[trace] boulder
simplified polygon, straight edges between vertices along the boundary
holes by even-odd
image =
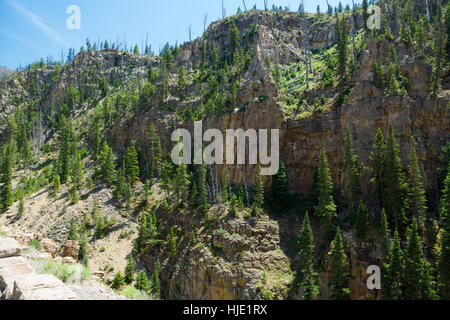
[[[76,300],[77,296],[69,287],[65,286],[59,286],[61,287],[49,288],[43,288],[30,291],[25,291],[27,292],[22,293],[18,300]]]
[[[0,259],[0,269],[12,267],[17,265],[26,264],[27,262],[27,260],[25,258],[21,257],[10,257],[8,258]]]
[[[79,245],[78,241],[71,240],[67,240],[64,245],[63,253],[63,257],[71,257],[75,259],[76,260],[78,259],[79,249]]]
[[[51,254],[52,257],[54,257],[58,254],[59,248],[59,247],[56,243],[56,242],[50,239],[44,238],[41,242],[43,246],[43,251]]]
[[[28,253],[25,256],[25,257],[33,261],[47,261],[52,260],[52,256],[50,253],[46,252],[40,252],[35,250]]]
[[[63,257],[62,262],[64,264],[76,264],[77,262],[74,258],[70,257]]]
[[[97,278],[103,281],[105,280],[106,274],[104,271],[95,271],[91,273],[92,277]]]
[[[43,274],[39,275],[35,274],[27,274],[15,280],[12,298],[14,300],[65,300],[76,299],[76,295],[60,280],[52,275]]]
[[[0,259],[16,256],[20,255],[21,251],[19,243],[14,239],[10,238],[0,238]]]
[[[8,300],[12,298],[14,286],[14,282],[21,277],[28,274],[33,274],[34,272],[31,266],[25,262],[25,263],[13,265],[9,267],[3,268],[0,271],[0,292],[4,292],[3,293],[0,298]]]

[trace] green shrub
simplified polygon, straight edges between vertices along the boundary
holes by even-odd
[[[117,290],[118,290],[125,285],[125,279],[120,270],[115,274],[115,276],[111,284],[111,288]]]
[[[76,264],[58,264],[52,261],[47,261],[43,266],[36,268],[37,272],[40,274],[51,274],[53,275],[65,283],[75,283],[90,279],[90,272],[89,268]]]
[[[148,294],[145,291],[139,290],[131,286],[128,286],[118,292],[121,295],[129,299],[134,300],[150,300],[150,298]]]
[[[39,240],[35,239],[31,239],[29,246],[29,248],[33,248],[37,250],[41,250],[43,247],[42,243]]]

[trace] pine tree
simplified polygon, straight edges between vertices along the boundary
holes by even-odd
[[[18,211],[17,215],[19,218],[24,214],[25,210],[25,202],[23,198],[22,197],[19,201]]]
[[[326,142],[322,141],[322,147],[319,161],[318,176],[317,186],[318,192],[318,203],[315,208],[315,212],[316,216],[322,219],[326,224],[328,234],[331,232],[332,222],[333,218],[337,217],[336,210],[336,206],[333,199],[333,183],[331,177],[328,161],[325,151],[325,143]]]
[[[359,239],[363,241],[368,239],[369,225],[370,223],[368,211],[362,199],[359,206],[357,210],[356,229],[356,234]]]
[[[368,32],[370,31],[367,26],[367,23],[369,19],[368,7],[368,3],[367,0],[363,0],[362,7],[362,13],[364,29],[367,33]]]
[[[232,65],[236,63],[239,50],[240,50],[239,37],[239,30],[238,30],[236,25],[233,20],[233,22],[230,29],[230,39],[231,55],[230,64]]]
[[[407,248],[405,254],[405,264],[403,274],[403,282],[404,290],[403,294],[405,299],[410,300],[416,300],[421,298],[421,282],[423,281],[422,277],[424,272],[423,268],[424,266],[423,256],[422,241],[418,232],[418,226],[416,218],[413,218],[412,225],[408,238]]]
[[[261,170],[260,165],[258,165],[257,174],[256,173],[255,184],[255,189],[254,202],[255,208],[258,212],[259,211],[263,208],[264,202],[264,187],[261,175]]]
[[[125,152],[123,163],[124,173],[128,183],[129,183],[133,188],[135,184],[139,179],[139,165],[137,152],[135,147],[133,143],[131,146],[127,147],[126,151]]]
[[[11,206],[13,202],[12,185],[13,159],[13,149],[11,143],[5,144],[2,151],[3,155],[1,166],[0,191],[0,201],[1,211],[5,211]]]
[[[390,62],[387,71],[387,96],[392,96],[399,95],[402,91],[398,82],[397,77],[397,69],[396,65],[392,62]]]
[[[81,159],[80,153],[77,150],[76,154],[73,159],[72,164],[71,177],[71,181],[77,188],[78,189],[82,187],[84,179],[83,165]]]
[[[187,205],[188,194],[189,190],[190,183],[186,165],[183,162],[178,165],[175,178],[174,181],[174,187],[177,197],[177,201],[181,201],[181,203]]]
[[[151,277],[152,282],[151,283],[151,290],[154,295],[157,299],[161,297],[161,284],[160,275],[161,271],[160,262],[158,258],[155,264],[154,270]]]
[[[152,123],[149,130],[149,152],[150,156],[149,167],[149,176],[151,179],[154,178],[159,177],[161,169],[162,153],[161,148],[161,144],[160,139],[156,131],[154,124]]]
[[[136,278],[135,287],[138,290],[148,293],[150,292],[150,283],[146,274],[145,271],[141,270]]]
[[[414,216],[419,222],[423,221],[426,216],[426,209],[427,211],[425,192],[423,184],[423,179],[419,165],[413,138],[411,136],[411,144],[410,163],[408,167],[409,179],[409,209],[413,218]]]
[[[344,154],[343,174],[344,178],[343,194],[346,201],[350,207],[354,207],[358,200],[361,196],[361,189],[359,179],[359,170],[357,162],[357,158],[354,151],[352,142],[353,138],[351,133],[349,127],[346,128],[344,143],[345,143]]]
[[[245,195],[244,188],[241,186],[239,190],[238,197],[238,206],[240,209],[244,209],[245,207]]]
[[[198,191],[199,201],[200,211],[204,213],[208,212],[210,206],[208,202],[208,197],[206,181],[206,168],[205,164],[201,164],[199,167],[198,178]]]
[[[89,251],[89,241],[87,235],[87,231],[85,227],[86,226],[82,226],[79,231],[79,246],[78,261],[80,261],[86,266],[88,266],[89,260],[89,255],[88,257]]]
[[[276,215],[280,215],[286,210],[287,206],[288,184],[286,169],[283,163],[284,162],[280,162],[280,167],[277,173],[273,176],[271,190],[271,204],[272,210]]]
[[[73,131],[71,119],[65,120],[64,116],[62,116],[60,134],[58,138],[59,142],[59,155],[58,159],[59,167],[59,174],[61,183],[66,183],[68,179],[70,172],[70,168],[71,160],[73,155],[74,147],[75,135]]]
[[[378,60],[374,65],[374,84],[379,88],[383,88],[384,86],[384,69],[381,63],[382,62]]]
[[[115,176],[116,172],[115,168],[116,164],[116,159],[114,154],[112,150],[113,149],[109,147],[105,138],[102,145],[102,150],[100,154],[100,175],[103,180],[111,187],[114,183]]]
[[[21,149],[22,159],[25,166],[29,165],[32,159],[32,148],[30,140],[29,141],[28,136],[25,129],[25,126],[23,126],[24,133],[23,134],[23,140]]]
[[[345,300],[349,298],[350,294],[350,289],[348,288],[349,272],[349,262],[344,250],[344,245],[339,226],[337,229],[336,235],[330,247],[331,251],[330,250],[329,273],[330,271],[329,285],[331,288],[331,294],[330,299],[339,300]]]
[[[388,250],[390,241],[390,233],[389,226],[386,215],[386,213],[384,207],[381,211],[380,220],[380,235],[382,248],[385,252]]]
[[[372,181],[374,182],[376,191],[379,201],[384,208],[384,177],[386,169],[385,168],[386,146],[385,139],[381,130],[382,129],[378,129],[376,134],[375,141],[373,146],[373,150],[371,153],[371,158],[373,170],[373,177]]]
[[[236,217],[237,215],[237,208],[238,202],[237,198],[235,194],[233,194],[230,201],[230,205],[228,210],[228,214],[233,217]]]
[[[398,143],[395,137],[394,131],[391,122],[389,125],[389,132],[386,143],[385,172],[385,191],[384,195],[385,203],[385,207],[388,218],[394,221],[398,224],[400,219],[399,214],[403,214],[405,212],[405,208],[407,196],[407,185],[405,181],[405,176],[403,171],[403,167],[401,159],[399,155]]]
[[[433,45],[433,48],[435,60],[435,64],[433,73],[432,78],[432,86],[431,88],[433,97],[436,98],[437,94],[440,89],[440,84],[442,75],[442,71],[445,61],[444,59],[445,55],[445,50],[447,41],[447,37],[445,33],[444,23],[442,15],[442,9],[441,2],[437,2],[437,12],[435,20],[434,33],[434,37],[435,41]]]
[[[396,300],[400,299],[402,292],[403,259],[403,252],[400,245],[400,240],[399,235],[397,231],[395,231],[393,240],[391,242],[387,258],[387,262],[383,265],[384,269],[384,278],[383,295],[383,299],[388,300]]]
[[[70,224],[69,232],[67,238],[67,240],[78,240],[77,231],[76,222],[75,224],[75,219],[72,218]]]
[[[111,284],[111,288],[117,290],[119,290],[125,284],[125,280],[123,275],[122,274],[120,270],[115,274],[115,275]]]
[[[76,185],[77,184],[73,184],[70,193],[70,198],[72,203],[75,204],[79,201],[79,196],[78,189]]]
[[[338,18],[336,24],[338,39],[337,50],[338,54],[339,76],[342,82],[346,82],[347,72],[347,63],[349,52],[348,53],[349,37],[349,28],[347,23],[344,17]]]
[[[128,261],[125,270],[124,279],[126,284],[131,285],[134,280],[134,273],[135,265],[134,260],[132,256],[131,255],[128,259]]]
[[[422,260],[422,268],[421,266],[422,271],[421,276],[419,282],[421,295],[420,298],[422,300],[437,300],[438,296],[436,290],[435,291],[436,286],[436,282],[434,278],[434,270],[431,264],[424,258]]]
[[[444,183],[444,189],[443,194],[441,200],[441,217],[442,225],[441,246],[441,250],[439,254],[438,262],[437,267],[438,271],[438,275],[439,293],[441,299],[446,300],[450,300],[450,169]]]
[[[415,38],[416,40],[415,45],[415,49],[417,53],[417,54],[420,58],[423,55],[424,49],[427,39],[428,31],[426,27],[426,24],[423,17],[422,17],[419,22],[416,29]]]
[[[93,139],[91,143],[92,145],[93,158],[94,160],[98,160],[99,158],[102,146],[101,134],[100,121],[99,117],[95,117],[92,123],[91,130],[91,134],[93,135]]]
[[[447,40],[446,42],[445,49],[447,57],[448,59],[450,56],[450,15],[450,3],[448,3],[445,12],[445,31]]]
[[[317,273],[315,273],[313,269],[314,261],[314,240],[311,225],[310,225],[308,212],[307,212],[303,221],[299,236],[299,253],[298,253],[300,264],[298,273],[299,275],[300,284],[304,289],[303,297],[305,300],[309,300],[313,299],[318,296],[319,292],[319,287],[317,284]]]

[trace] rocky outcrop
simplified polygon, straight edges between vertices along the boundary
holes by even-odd
[[[202,215],[187,213],[179,215],[168,214],[160,217],[163,224],[161,237],[165,238],[172,227],[176,229],[177,239],[177,250],[176,255],[166,255],[171,251],[163,244],[150,247],[142,257],[147,263],[149,270],[153,269],[156,258],[160,258],[161,266],[161,278],[163,285],[166,289],[165,296],[169,299],[223,299],[227,300],[238,299],[243,299],[247,300],[260,298],[265,294],[269,294],[275,299],[286,299],[288,289],[293,280],[293,273],[291,269],[289,260],[280,246],[279,228],[276,222],[267,218],[232,218],[224,214],[223,208],[214,208],[211,216],[212,224],[211,229],[205,230],[202,226]]]
[[[73,300],[77,297],[64,283],[52,275],[46,275],[36,274],[25,258],[19,257],[21,248],[18,242],[11,238],[0,238],[0,290],[2,299],[15,300]]]
[[[12,238],[0,238],[0,300],[123,300],[125,298],[118,295],[101,283],[90,280],[75,282],[66,284],[52,274],[37,274],[34,267],[40,266],[47,261],[53,261],[51,253],[34,251],[21,253],[23,248],[18,242]],[[62,259],[72,259],[64,263],[76,263],[72,257],[66,257]],[[39,271],[40,267],[35,269]]]

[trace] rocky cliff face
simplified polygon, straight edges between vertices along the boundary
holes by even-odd
[[[294,276],[290,266],[290,261],[282,249],[280,241],[279,228],[276,222],[268,218],[252,219],[245,218],[232,219],[224,214],[224,208],[215,207],[210,214],[211,224],[210,228],[205,228],[203,222],[204,215],[185,212],[178,214],[170,213],[159,215],[161,233],[159,238],[166,239],[171,229],[175,230],[176,238],[176,251],[171,254],[171,250],[163,243],[152,247],[145,255],[148,269],[153,270],[157,256],[161,263],[161,277],[166,293],[166,297],[170,299],[207,299],[220,300],[245,299],[260,299],[268,295],[275,299],[284,299],[288,297],[288,289],[293,280]]]
[[[326,96],[327,100],[321,112],[315,112],[305,117],[289,117],[281,104],[284,93],[274,78],[272,66],[288,66],[299,62],[288,46],[302,55],[307,47],[320,52],[334,45],[337,39],[334,18],[324,18],[287,12],[267,13],[257,11],[239,16],[235,21],[241,37],[241,44],[252,54],[248,67],[236,77],[238,82],[235,110],[203,119],[203,129],[280,129],[281,160],[285,163],[291,192],[305,194],[309,191],[318,160],[322,140],[324,140],[335,187],[340,191],[344,133],[347,126],[353,133],[353,144],[360,161],[369,167],[374,136],[379,127],[385,134],[390,122],[395,128],[402,159],[407,165],[411,135],[415,136],[417,151],[428,189],[436,191],[437,154],[450,136],[448,108],[450,92],[446,81],[437,100],[429,98],[432,67],[426,61],[414,58],[401,43],[396,43],[401,71],[409,81],[406,94],[388,97],[384,90],[373,85],[375,61],[389,62],[389,42],[373,40],[357,54],[360,67],[348,84],[350,90],[346,101],[341,106],[336,103],[343,87],[312,86],[301,94],[304,99]],[[169,299],[246,299],[269,298],[281,299],[298,297],[298,292],[292,289],[295,278],[296,257],[292,252],[301,221],[296,218],[276,221],[266,217],[230,219],[223,214],[225,209],[218,206],[212,212],[212,228],[205,229],[202,214],[181,211],[160,214],[162,243],[150,247],[143,255],[148,269],[152,270],[157,257],[161,262],[164,292]],[[108,105],[120,89],[127,92],[140,92],[151,69],[160,67],[162,58],[111,51],[81,52],[63,71],[51,68],[21,72],[1,81],[0,102],[2,107],[0,128],[5,129],[7,116],[29,99],[36,98],[43,113],[51,117],[53,107],[62,101],[70,85],[76,86],[87,98],[73,114],[87,127],[90,123],[91,111],[94,104]],[[163,105],[157,98],[147,108],[137,108],[133,103],[105,131],[108,141],[119,155],[134,140],[139,151],[140,163],[144,169],[150,156],[148,152],[148,129],[153,122],[162,141],[165,154],[171,150],[170,136],[176,128],[193,128],[192,122],[180,119],[179,114],[186,109],[198,109],[202,102],[202,92],[209,90],[208,84],[195,82],[201,62],[201,48],[205,45],[208,58],[216,45],[221,56],[230,54],[230,18],[211,24],[204,36],[180,47],[168,75],[170,93]],[[380,249],[374,245],[370,249],[361,247],[350,232],[345,234],[346,250],[350,258],[352,275],[351,286],[353,299],[378,299],[380,293],[368,292],[365,282],[367,265],[380,263]],[[217,166],[218,176],[226,173],[234,185],[253,184],[256,166]],[[177,94],[178,66],[187,68],[189,99],[181,100]],[[176,253],[172,255],[166,241],[172,229],[176,231]],[[322,298],[328,298],[327,273],[321,273]],[[110,90],[106,98],[102,95],[99,84],[105,76]],[[367,175],[362,174],[362,188],[368,189]],[[357,19],[350,27],[356,31],[362,23]],[[46,139],[52,140],[52,128],[44,128],[47,132]],[[314,82],[321,77],[321,72],[314,72]],[[31,89],[33,80],[39,92]],[[321,226],[315,226],[315,231],[321,232]],[[161,80],[156,78],[155,84],[159,85]]]

